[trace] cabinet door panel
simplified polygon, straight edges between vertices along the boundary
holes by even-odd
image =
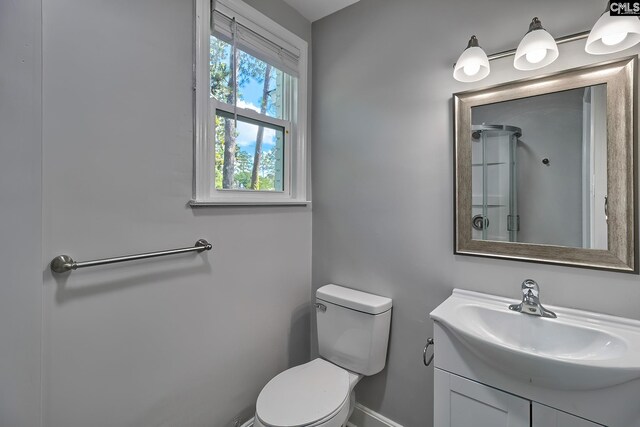
[[[441,370],[436,368],[435,372],[434,407],[434,426],[439,427],[530,427],[530,401],[512,395]]]
[[[598,427],[602,425],[595,423],[583,419],[541,404],[533,401],[532,412],[533,420],[532,427]]]

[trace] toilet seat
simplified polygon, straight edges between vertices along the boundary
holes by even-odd
[[[317,425],[335,416],[348,402],[351,389],[350,384],[350,376],[348,371],[322,359],[318,358],[307,363],[287,370],[274,377],[262,390],[258,397],[256,405],[256,415],[264,425],[275,427],[296,427]]]

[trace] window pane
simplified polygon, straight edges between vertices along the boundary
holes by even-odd
[[[284,79],[285,73],[262,61],[240,50],[239,51],[238,88],[238,107],[251,109],[262,114],[275,118],[284,119],[283,114],[283,99]]]
[[[215,98],[216,100],[230,104],[233,104],[232,56],[232,46],[216,37],[210,36],[210,96]]]
[[[259,122],[239,116],[235,128],[235,121],[231,114],[218,110],[216,114],[215,133],[215,189],[224,189],[270,191],[283,191],[284,174],[283,169],[284,128],[269,124]]]
[[[283,100],[285,92],[285,78],[287,74],[263,61],[258,59],[251,55],[238,49],[237,54],[237,107],[250,109],[273,118],[285,119]],[[210,40],[210,56],[211,94],[217,100],[229,104],[233,104],[233,50],[230,44],[211,35]]]

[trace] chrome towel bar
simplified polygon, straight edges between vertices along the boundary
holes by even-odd
[[[54,258],[50,264],[51,271],[55,273],[62,273],[81,268],[130,261],[144,259],[190,252],[199,252],[211,250],[213,246],[204,239],[199,239],[193,247],[189,247],[170,250],[137,254],[119,257],[101,259],[81,262],[77,262],[67,255],[60,255]]]

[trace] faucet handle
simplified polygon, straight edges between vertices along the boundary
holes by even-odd
[[[522,283],[521,287],[522,291],[525,296],[532,296],[538,298],[539,296],[539,286],[535,280],[531,279],[527,279],[522,282]]]

